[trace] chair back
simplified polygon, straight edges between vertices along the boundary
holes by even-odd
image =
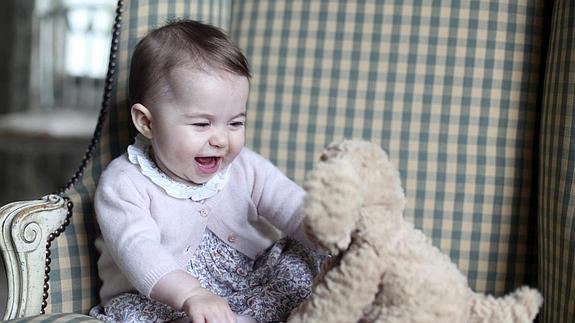
[[[537,241],[536,230],[537,140],[543,54],[543,1],[533,0],[482,2],[455,1],[272,1],[244,0],[232,2],[230,31],[250,60],[254,73],[249,102],[247,131],[248,145],[270,159],[298,183],[302,182],[326,143],[343,137],[367,139],[380,144],[400,170],[407,197],[406,218],[424,231],[440,249],[448,253],[468,277],[472,287],[479,291],[501,294],[521,284],[536,285]]]
[[[325,145],[332,140],[345,137],[371,140],[381,145],[400,169],[407,197],[406,218],[424,231],[440,249],[448,253],[469,278],[471,286],[476,290],[499,294],[525,283],[534,284],[536,273],[536,188],[536,137],[543,26],[543,0],[480,2],[454,1],[450,2],[293,0],[241,0],[169,1],[120,0],[102,112],[94,140],[76,179],[64,193],[74,204],[70,225],[52,245],[52,266],[47,312],[85,312],[98,302],[97,291],[99,284],[95,266],[97,256],[92,244],[98,233],[92,206],[93,195],[100,173],[110,160],[124,152],[134,135],[126,102],[127,77],[131,50],[144,33],[174,17],[189,17],[222,26],[246,53],[254,75],[248,105],[246,144],[272,161],[300,185]]]

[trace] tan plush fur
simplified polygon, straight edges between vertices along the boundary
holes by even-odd
[[[524,286],[504,297],[496,298],[473,292],[468,286],[467,280],[448,256],[432,245],[426,236],[402,217],[405,200],[398,172],[380,146],[364,141],[349,140],[331,144],[322,156],[322,160],[308,177],[304,186],[308,194],[304,206],[306,232],[311,239],[328,250],[333,256],[328,267],[316,282],[311,298],[293,311],[288,321],[309,323],[316,322],[344,323],[357,322],[455,322],[469,323],[482,322],[531,322],[537,314],[542,302],[540,292]]]

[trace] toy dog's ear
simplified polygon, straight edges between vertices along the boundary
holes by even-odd
[[[325,162],[320,162],[307,178],[304,187],[307,193],[304,204],[305,219],[304,221],[306,233],[310,239],[334,253],[347,248],[351,238],[351,233],[355,229],[357,220],[359,216],[359,209],[362,203],[363,186],[349,161],[344,159],[331,159]]]
[[[386,152],[378,145],[369,141],[359,140],[346,140],[341,142],[337,142],[329,146],[326,154],[328,160],[335,159],[348,159],[351,163],[356,174],[363,184],[367,189],[363,197],[362,206],[367,207],[374,205],[383,205],[393,214],[402,215],[405,204],[405,197],[401,182],[401,178],[397,169],[390,160]]]

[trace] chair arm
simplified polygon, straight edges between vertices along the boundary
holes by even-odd
[[[47,246],[54,239],[54,235],[58,235],[67,220],[68,206],[65,199],[56,195],[48,195],[38,200],[10,203],[0,208],[0,222],[1,226],[0,237],[1,265],[5,267],[4,278],[7,282],[7,302],[3,320],[6,320],[40,314],[42,310],[43,294],[47,291],[45,279],[49,263]],[[0,306],[0,318],[3,310]]]
[[[101,321],[89,316],[75,313],[53,313],[51,314],[39,315],[12,320],[3,323],[48,323],[52,322],[56,323],[69,322],[98,323],[103,323]]]

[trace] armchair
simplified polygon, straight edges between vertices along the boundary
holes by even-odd
[[[500,295],[524,283],[541,288],[545,299],[540,322],[571,322],[575,316],[575,221],[573,201],[575,147],[572,133],[575,87],[574,2],[560,0],[553,3],[536,0],[477,2],[350,1],[170,0],[163,1],[119,0],[101,112],[92,141],[77,173],[59,193],[34,201],[16,202],[0,208],[0,245],[7,283],[8,301],[3,320],[30,321],[91,321],[86,312],[97,303],[99,282],[95,266],[97,255],[92,243],[98,233],[91,202],[99,174],[109,161],[123,152],[134,136],[126,103],[127,75],[130,53],[137,41],[146,32],[174,17],[188,17],[221,26],[245,51],[254,72],[248,108],[246,144],[268,158],[300,184],[324,145],[336,138],[361,137],[381,144],[400,168],[407,198],[406,216],[431,237],[436,245],[454,258],[476,290]]]

